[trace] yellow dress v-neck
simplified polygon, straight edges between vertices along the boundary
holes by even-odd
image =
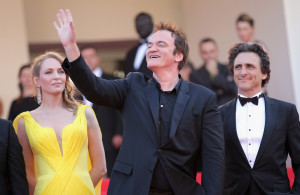
[[[85,109],[89,106],[82,105],[77,108],[77,115],[74,121],[63,128],[62,133],[62,149],[60,148],[55,131],[51,128],[42,126],[36,122],[29,112],[24,112],[17,116],[13,123],[14,128],[17,131],[18,120],[23,116],[25,123],[25,127],[28,139],[36,161],[38,173],[37,178],[37,182],[34,193],[36,195],[63,195],[100,194],[100,187],[101,183],[100,181],[96,189],[97,193],[96,193],[91,179],[89,173],[91,166],[88,149],[87,123],[85,113]]]

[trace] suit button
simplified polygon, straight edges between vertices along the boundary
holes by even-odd
[[[149,174],[152,174],[154,172],[152,170],[148,170]]]
[[[159,153],[163,152],[161,151],[163,150],[159,148],[157,151]]]

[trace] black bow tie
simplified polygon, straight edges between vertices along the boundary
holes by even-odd
[[[258,105],[258,99],[265,96],[262,94],[264,93],[260,94],[257,98],[257,96],[250,98],[244,98],[240,96],[238,96],[238,98],[242,106],[243,106],[248,102],[250,102],[254,104],[254,105]]]
[[[139,42],[142,44],[146,43],[147,45],[148,41],[145,39],[141,39]]]

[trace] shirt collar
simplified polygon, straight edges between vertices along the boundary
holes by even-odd
[[[98,67],[93,71],[94,75],[96,75],[98,77],[102,77],[103,72],[101,68],[99,67]]]
[[[182,78],[180,74],[178,74],[179,81],[177,83],[174,88],[170,91],[166,91],[164,92],[172,93],[176,93],[176,95],[177,95],[180,89],[181,84],[182,82]],[[160,84],[152,75],[152,78],[154,82],[156,87],[161,91],[162,91],[161,88]]]
[[[257,96],[258,97],[261,93],[262,95],[262,91],[258,93],[251,97],[251,98]],[[238,92],[238,96],[245,98],[247,98],[247,97],[239,93]]]
[[[139,42],[143,44],[146,43],[148,43],[150,39],[153,34],[152,32],[146,39],[140,39],[140,41]]]

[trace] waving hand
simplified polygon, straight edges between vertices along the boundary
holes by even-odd
[[[66,52],[69,61],[73,61],[79,57],[80,53],[76,43],[75,34],[75,30],[71,13],[68,9],[65,11],[61,9],[60,9],[56,16],[57,16],[58,21],[59,25],[55,20],[53,24],[56,29],[61,42]]]

